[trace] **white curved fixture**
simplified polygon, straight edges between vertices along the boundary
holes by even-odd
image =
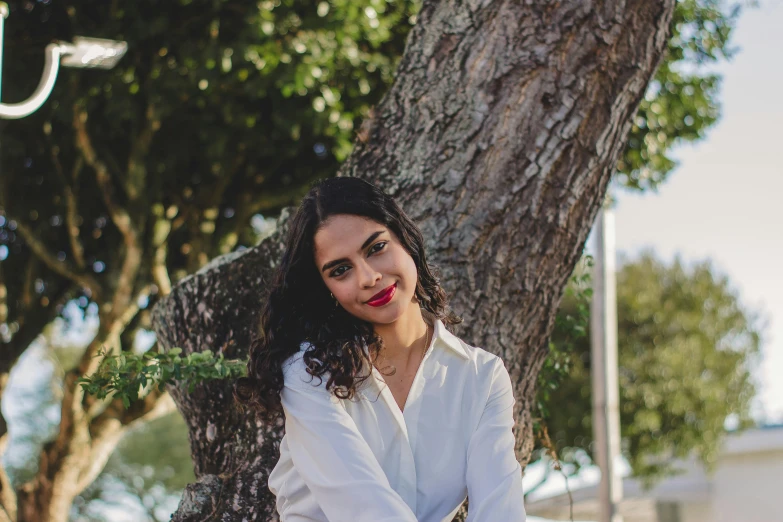
[[[30,98],[22,102],[9,104],[0,103],[0,118],[9,119],[18,119],[30,115],[42,106],[53,90],[60,64],[66,67],[89,68],[101,68],[108,69],[114,67],[127,50],[127,43],[118,41],[83,37],[74,37],[74,43],[66,43],[60,42],[47,45],[45,52],[45,61],[44,70],[39,84]],[[2,55],[4,20],[9,15],[8,5],[0,1],[0,82],[2,78]]]
[[[17,119],[25,117],[31,114],[41,107],[52,92],[60,65],[61,47],[59,44],[50,44],[46,47],[45,54],[45,62],[43,74],[38,86],[31,97],[22,102],[10,104],[0,103],[0,118],[9,119]]]

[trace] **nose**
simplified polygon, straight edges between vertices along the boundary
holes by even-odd
[[[371,288],[382,278],[382,274],[376,270],[373,266],[365,261],[362,261],[356,268],[359,278],[360,285],[364,288]]]

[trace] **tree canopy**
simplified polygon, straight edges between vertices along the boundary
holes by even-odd
[[[716,459],[728,420],[738,428],[750,426],[750,402],[756,392],[751,374],[759,354],[761,331],[757,313],[743,304],[726,276],[719,274],[709,261],[689,265],[678,258],[668,265],[648,252],[622,265],[617,274],[618,347],[622,450],[636,476],[652,481],[674,471],[673,461],[695,455],[709,467]],[[552,337],[558,359],[568,368],[560,383],[549,389],[545,402],[548,430],[557,448],[567,456],[577,449],[590,451],[593,439],[591,396],[589,323],[583,336],[575,336],[565,317],[579,317],[585,305],[583,292],[571,290],[563,299],[559,313],[561,318]]]

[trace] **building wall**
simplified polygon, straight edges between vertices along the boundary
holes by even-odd
[[[650,491],[643,491],[636,481],[626,479],[624,483],[625,496],[620,509],[626,522],[783,522],[783,425],[750,430],[739,435],[729,437],[719,457],[712,475],[706,473],[702,466],[694,460],[684,462],[684,473],[667,479]],[[573,491],[575,520],[598,520],[597,485]],[[557,520],[570,520],[565,495],[530,502],[528,514]]]
[[[720,458],[713,480],[712,509],[714,522],[783,522],[783,451],[771,451],[762,453],[728,455]]]
[[[700,502],[696,503],[680,503],[680,522],[711,522],[715,519],[712,510],[712,506],[706,502]]]
[[[620,511],[624,522],[659,522],[656,513],[656,504],[654,499],[644,498],[626,498],[621,502]],[[528,516],[535,516],[554,521],[571,521],[570,510],[568,504],[560,504],[546,507],[540,506],[530,506],[526,508]],[[596,499],[591,499],[575,503],[573,509],[573,520],[582,521],[594,521],[599,519],[600,508]]]

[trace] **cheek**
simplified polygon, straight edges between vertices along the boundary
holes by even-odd
[[[399,262],[400,270],[402,274],[407,280],[412,289],[415,290],[418,274],[416,265],[411,256],[407,254],[404,250]]]
[[[343,279],[337,280],[332,280],[331,285],[329,289],[340,302],[348,304],[353,302],[360,298],[362,294],[362,290],[359,286],[352,269],[350,273],[343,276]]]
[[[347,297],[347,290],[346,285],[339,283],[341,282],[331,278],[324,278],[324,283],[326,288],[326,292],[333,294],[335,298],[339,301],[345,301]],[[332,296],[328,296],[329,299],[332,300]]]
[[[331,287],[328,286],[328,291],[332,293],[338,300],[343,301],[349,297],[350,291],[347,285],[341,284],[336,281],[332,283]]]

